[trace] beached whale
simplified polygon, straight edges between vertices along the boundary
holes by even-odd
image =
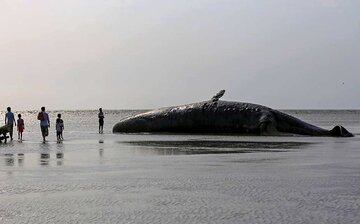
[[[210,100],[196,103],[159,109],[129,117],[122,120],[113,127],[113,133],[120,133],[160,132],[169,133],[211,133],[232,134],[265,135],[296,134],[302,135],[317,136],[351,137],[354,135],[341,126],[335,126],[332,130],[328,130],[312,125],[292,116],[276,110],[260,105],[248,103],[238,102],[219,101],[219,99],[226,91],[222,90]]]

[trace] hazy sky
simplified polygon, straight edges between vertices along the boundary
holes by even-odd
[[[111,109],[125,109],[154,108],[195,102],[209,99],[221,89],[226,89],[224,100],[253,102],[280,109],[313,108],[324,109],[360,109],[360,1],[356,0],[176,0],[0,0],[0,71],[2,96],[0,101],[1,111],[10,105],[14,110],[39,108],[43,105],[50,109],[96,109],[100,107]]]

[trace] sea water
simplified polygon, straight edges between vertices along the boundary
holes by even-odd
[[[112,126],[122,118],[138,113],[143,111],[105,110],[105,121],[104,134],[98,134],[97,111],[50,111],[51,125],[47,143],[43,143],[36,111],[21,111],[25,122],[25,130],[22,143],[18,139],[14,128],[14,141],[0,144],[0,223],[360,223],[360,111],[350,110],[327,111],[311,110],[283,111],[311,123],[329,129],[338,124],[342,125],[357,136],[350,138],[283,136],[171,135],[133,134],[112,134]],[[65,123],[64,142],[56,143],[55,122],[57,113],[61,114]]]

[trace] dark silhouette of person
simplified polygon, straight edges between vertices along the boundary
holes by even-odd
[[[103,114],[102,108],[99,108],[98,119],[99,117],[99,133],[103,133],[104,120],[105,116],[104,118],[104,112]]]

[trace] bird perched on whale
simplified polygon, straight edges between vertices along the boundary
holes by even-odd
[[[207,101],[172,107],[162,108],[133,116],[122,120],[113,127],[113,133],[139,133],[143,132],[152,133],[194,133],[232,134],[261,135],[272,135],[291,134],[315,136],[353,137],[353,135],[343,127],[339,125],[334,127],[331,131],[312,125],[292,116],[268,107],[251,103],[223,101],[219,100],[224,94],[226,90],[222,90],[211,99]]]

